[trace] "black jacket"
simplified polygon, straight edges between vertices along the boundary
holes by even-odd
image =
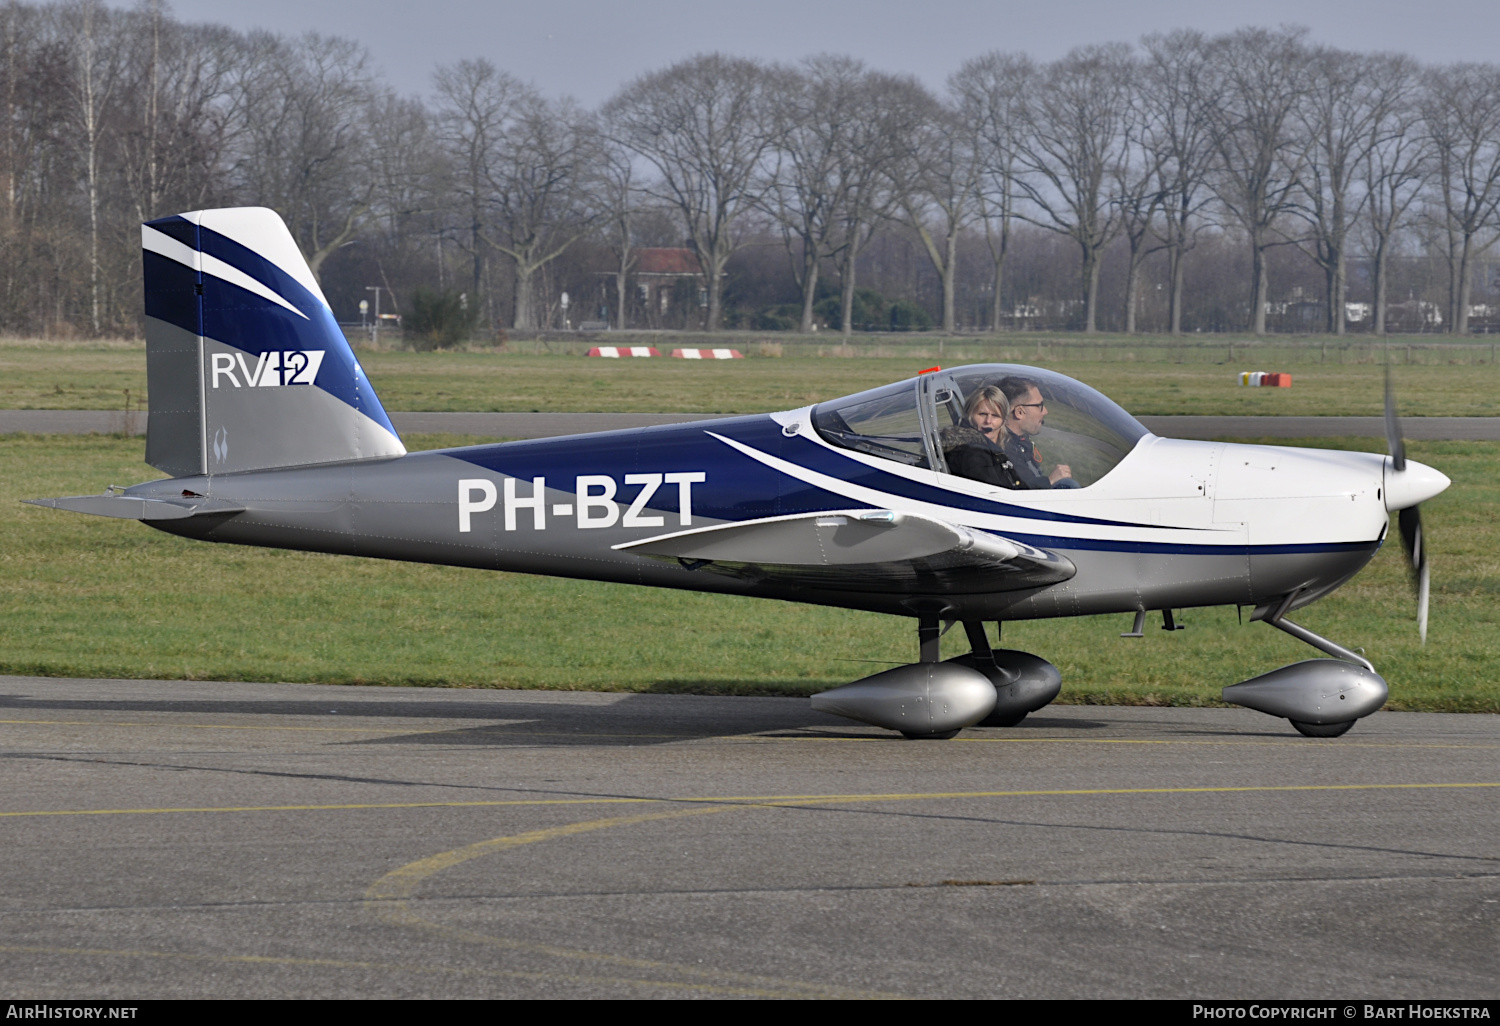
[[[1026,487],[1007,454],[976,429],[964,424],[943,429],[940,439],[949,473],[962,477],[1009,489],[1020,489]]]

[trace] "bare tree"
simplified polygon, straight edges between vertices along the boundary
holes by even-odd
[[[770,78],[768,112],[774,126],[774,140],[761,202],[780,227],[803,303],[798,328],[804,333],[812,331],[813,309],[822,259],[833,255],[833,244],[851,185],[849,147],[859,129],[858,118],[867,112],[859,109],[865,70],[854,58],[824,56],[809,59],[799,69],[777,69]]]
[[[851,328],[855,260],[875,222],[887,212],[889,193],[882,192],[880,176],[911,126],[901,99],[910,93],[910,82],[868,72],[861,62],[849,58],[824,55],[806,60],[800,69],[778,69],[769,93],[777,137],[767,164],[767,182],[761,203],[779,224],[802,298],[801,331],[810,332],[822,261],[834,260],[844,281],[841,326],[847,335]]]
[[[1368,143],[1359,172],[1367,201],[1367,223],[1372,238],[1373,330],[1378,335],[1386,334],[1389,264],[1392,248],[1409,210],[1424,188],[1431,167],[1430,152],[1422,126],[1420,96],[1421,71],[1415,61],[1401,55],[1382,55],[1372,58],[1373,87],[1381,93],[1380,116],[1370,122]]]
[[[1021,127],[1024,97],[1038,71],[1033,61],[1025,55],[994,52],[966,62],[949,80],[949,90],[957,99],[962,123],[974,134],[979,173],[975,191],[978,218],[982,224],[993,267],[991,284],[991,330],[998,332],[1003,322],[1003,285],[1017,194],[1017,133]]]
[[[1490,64],[1456,64],[1430,71],[1425,90],[1425,120],[1435,165],[1432,181],[1441,214],[1449,273],[1448,331],[1459,334],[1467,333],[1473,261],[1496,242],[1497,209],[1500,205],[1500,67]]]
[[[955,282],[957,273],[959,237],[977,215],[976,189],[980,176],[980,159],[974,136],[963,122],[959,108],[943,102],[922,90],[911,97],[912,108],[917,115],[913,129],[898,141],[898,151],[887,167],[892,197],[903,224],[915,234],[940,281],[942,300],[941,328],[946,334],[956,332]]]
[[[406,221],[433,213],[440,200],[437,193],[444,186],[442,158],[428,111],[420,101],[385,90],[373,97],[369,110],[369,118],[379,137],[371,144],[370,163],[376,184],[376,205],[372,213],[386,222],[385,230],[392,235],[404,234]]]
[[[1252,254],[1250,330],[1257,335],[1265,334],[1269,286],[1266,251],[1281,241],[1274,236],[1274,226],[1290,208],[1301,169],[1299,141],[1293,131],[1292,116],[1306,89],[1306,51],[1303,28],[1285,28],[1275,31],[1247,27],[1213,41],[1211,57],[1224,80],[1215,110],[1215,144],[1219,158],[1215,183],[1216,196],[1249,237]]]
[[[487,171],[495,233],[487,238],[493,248],[511,258],[514,274],[514,328],[527,329],[539,326],[534,311],[533,276],[591,229],[593,213],[587,208],[586,176],[597,152],[595,132],[582,111],[571,101],[550,101],[528,88],[517,94],[502,129],[498,158]]]
[[[514,99],[524,88],[518,80],[496,69],[489,61],[465,60],[438,68],[434,76],[437,106],[436,113],[439,140],[451,162],[450,197],[462,222],[454,237],[471,258],[471,301],[483,305],[491,322],[495,321],[493,301],[487,288],[487,235],[489,224],[490,169],[498,162],[506,118]]]
[[[88,252],[90,323],[93,334],[99,334],[102,324],[100,243],[102,194],[104,186],[107,137],[116,91],[122,77],[122,49],[117,40],[117,21],[99,0],[81,0],[59,10],[62,31],[78,41],[69,91],[83,176],[89,228]]]
[[[0,8],[0,113],[4,120],[0,169],[4,215],[0,227],[0,272],[3,276],[3,314],[6,327],[35,329],[50,322],[62,322],[74,296],[73,272],[79,254],[70,253],[75,204],[76,148],[71,141],[72,106],[70,99],[74,77],[69,48],[57,37],[51,13],[12,2]]]
[[[392,275],[408,287],[414,277],[426,284],[430,268],[435,271],[439,290],[447,290],[447,277],[443,251],[447,226],[445,194],[450,182],[446,157],[437,139],[429,112],[420,101],[383,89],[372,99],[368,115],[372,138],[367,160],[373,186],[370,210],[361,227],[357,241],[363,244],[357,258],[363,263],[373,262],[382,286],[391,290],[388,312],[401,313],[401,289],[392,288]],[[428,254],[435,253],[435,260],[429,263]]]
[[[374,89],[363,47],[347,40],[308,34],[293,42],[258,32],[249,38],[253,68],[241,84],[240,115],[245,121],[233,174],[248,200],[278,210],[306,254],[313,274],[318,276],[325,260],[353,238],[372,205],[375,183],[368,159],[368,114]]]
[[[612,136],[651,165],[658,179],[645,185],[647,193],[677,208],[706,280],[708,299],[706,330],[717,330],[721,322],[724,265],[743,242],[736,231],[740,217],[757,203],[764,182],[758,171],[774,135],[765,112],[765,73],[758,63],[715,53],[696,57],[636,79],[607,103],[603,111]]]
[[[929,106],[927,92],[913,78],[868,72],[857,95],[858,104],[837,175],[844,184],[841,203],[836,208],[837,230],[829,249],[838,271],[840,282],[840,328],[847,339],[853,331],[853,309],[857,280],[858,258],[878,228],[893,213],[897,200],[890,186],[890,170],[905,149],[902,141],[916,131]]]
[[[1145,106],[1148,127],[1141,142],[1156,167],[1163,213],[1161,239],[1168,253],[1169,303],[1168,331],[1175,335],[1182,332],[1186,256],[1196,244],[1201,214],[1210,197],[1206,181],[1215,156],[1212,114],[1218,103],[1219,84],[1204,36],[1197,32],[1182,30],[1163,35],[1147,36],[1141,43],[1145,52],[1138,98]]]
[[[1347,285],[1347,251],[1350,233],[1369,195],[1356,190],[1359,177],[1371,149],[1379,140],[1378,127],[1388,121],[1390,105],[1397,100],[1377,77],[1378,63],[1373,58],[1321,46],[1308,55],[1307,90],[1295,116],[1306,144],[1297,199],[1292,209],[1307,222],[1312,237],[1301,246],[1325,273],[1326,330],[1336,335],[1345,334]]]
[[[593,180],[594,201],[613,260],[612,272],[615,282],[617,307],[615,328],[624,330],[628,324],[629,274],[636,262],[634,228],[638,206],[636,170],[631,152],[618,144],[601,138],[598,159]]]
[[[1157,121],[1157,111],[1143,99],[1138,90],[1132,90],[1122,127],[1125,141],[1123,158],[1116,166],[1112,191],[1119,208],[1120,234],[1124,238],[1127,250],[1126,279],[1124,293],[1124,330],[1126,334],[1136,334],[1142,261],[1156,249],[1147,245],[1148,236],[1159,234],[1158,217],[1170,194],[1167,182],[1163,180],[1162,169],[1169,157],[1169,149],[1161,145],[1162,126]]]
[[[119,164],[135,219],[143,221],[159,216],[167,208],[189,209],[203,206],[216,199],[229,200],[222,171],[224,159],[235,138],[239,119],[232,84],[244,73],[243,55],[233,34],[215,26],[185,26],[168,19],[159,0],[154,0],[128,18],[131,52],[119,146]]]
[[[1034,212],[1024,215],[1034,223],[1072,238],[1081,250],[1081,286],[1084,332],[1096,332],[1100,260],[1104,249],[1120,228],[1120,206],[1112,188],[1120,182],[1129,147],[1128,123],[1135,66],[1128,47],[1122,44],[1081,47],[1045,67],[1024,109],[1025,129],[1017,144],[1024,175],[1019,179]]]

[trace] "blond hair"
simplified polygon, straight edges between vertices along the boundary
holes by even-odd
[[[1004,392],[998,387],[994,385],[985,385],[973,392],[965,403],[964,410],[964,419],[971,424],[973,415],[981,405],[988,404],[994,406],[998,411],[1003,419],[1008,419],[1010,415],[1010,404]]]

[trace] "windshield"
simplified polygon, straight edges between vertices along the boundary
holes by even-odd
[[[1013,488],[1085,487],[1102,478],[1120,462],[1148,432],[1130,414],[1095,389],[1055,372],[1021,365],[989,364],[959,367],[823,403],[815,408],[812,421],[821,436],[832,444],[904,463]],[[989,385],[1010,397],[1002,405],[1016,405],[1023,417],[1006,419],[1002,426],[972,424],[965,413],[971,400]],[[995,469],[1009,460],[1016,470]],[[984,438],[978,437],[981,426],[990,430]]]
[[[929,467],[930,463],[918,408],[918,381],[909,380],[818,405],[813,414],[813,425],[825,439],[835,445],[880,456],[914,466]]]

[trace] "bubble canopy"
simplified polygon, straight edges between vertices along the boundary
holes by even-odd
[[[1036,386],[1046,407],[1043,427],[1030,437],[1045,475],[1060,465],[1069,467],[1077,487],[1087,487],[1111,472],[1149,431],[1125,410],[1098,391],[1074,379],[1042,368],[1008,364],[980,364],[939,371],[817,405],[812,416],[814,428],[831,444],[909,465],[950,473],[943,447],[944,432],[968,426],[963,414],[968,400],[979,389],[991,385],[1014,390],[1020,381]]]

